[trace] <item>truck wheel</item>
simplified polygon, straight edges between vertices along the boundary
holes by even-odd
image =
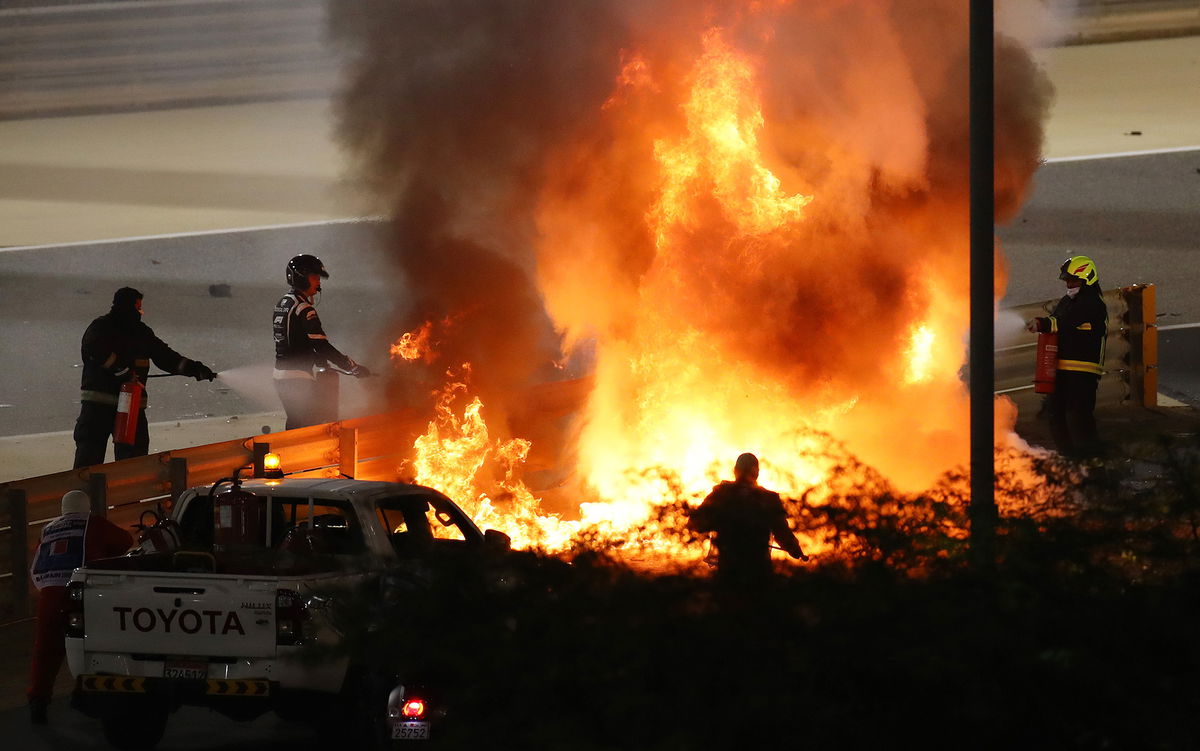
[[[168,713],[165,707],[142,707],[130,706],[121,711],[108,713],[101,718],[105,739],[111,746],[122,751],[152,751],[164,735],[168,717]]]

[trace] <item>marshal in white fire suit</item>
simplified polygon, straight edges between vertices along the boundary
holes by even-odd
[[[276,357],[273,376],[276,389],[287,414],[286,429],[292,429],[320,423],[332,414],[336,420],[336,405],[324,404],[317,382],[317,369],[329,365],[347,374],[358,375],[365,370],[329,342],[311,298],[302,292],[293,290],[282,297],[274,308],[273,327]]]

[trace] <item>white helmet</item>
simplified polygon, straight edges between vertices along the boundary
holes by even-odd
[[[61,512],[63,515],[73,513],[89,513],[91,510],[91,505],[90,498],[87,493],[81,490],[72,490],[64,494],[61,500]]]

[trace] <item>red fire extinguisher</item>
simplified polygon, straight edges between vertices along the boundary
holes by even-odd
[[[235,485],[224,492],[217,495],[213,502],[214,526],[214,549],[218,551],[239,550],[264,546],[265,512],[265,500],[243,490],[239,485]]]
[[[137,436],[138,420],[145,386],[134,376],[123,384],[118,395],[117,410],[114,428],[114,443],[130,445],[135,443]]]
[[[1035,392],[1041,394],[1052,394],[1055,390],[1055,381],[1058,359],[1057,333],[1039,333],[1037,341],[1036,362],[1034,384]]]

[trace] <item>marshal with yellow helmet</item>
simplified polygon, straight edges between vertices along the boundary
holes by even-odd
[[[1103,300],[1096,263],[1087,256],[1078,255],[1068,258],[1060,267],[1059,279],[1067,285],[1066,293],[1058,302],[1049,316],[1033,318],[1026,327],[1032,332],[1057,335],[1057,362],[1050,401],[1051,431],[1060,454],[1084,456],[1095,453],[1097,441],[1094,413],[1097,385],[1103,372],[1108,319],[1107,308]]]

